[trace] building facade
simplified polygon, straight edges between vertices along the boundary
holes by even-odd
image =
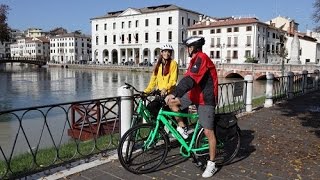
[[[174,49],[174,58],[178,63],[180,65],[186,65],[186,56],[185,49],[182,44],[182,40],[187,37],[187,28],[198,21],[200,13],[178,7],[174,5],[162,5],[158,6],[151,6],[138,9],[134,8],[129,8],[125,10],[112,12],[108,12],[105,16],[97,17],[91,19],[92,38],[92,60],[104,64],[124,64],[127,62],[134,64],[146,63],[150,64],[155,62],[160,52],[160,47],[164,44],[171,44]]]
[[[91,37],[82,34],[74,33],[66,33],[68,34],[63,34],[51,37],[50,38],[50,61],[56,63],[86,63],[86,62],[91,60]]]
[[[188,36],[195,35],[202,36],[205,38],[206,42],[203,49],[215,63],[242,63],[246,62],[273,63],[279,63],[281,59],[278,53],[280,45],[280,36],[284,34],[284,32],[274,27],[259,21],[257,18],[239,18],[235,17],[219,18],[214,19],[206,17],[208,18],[201,18],[199,22],[188,29]]]
[[[11,57],[21,57],[40,58],[49,59],[50,55],[48,54],[50,53],[49,48],[49,39],[45,37],[41,37],[33,38],[25,37],[27,38],[23,38],[17,39],[18,40],[14,43],[10,44],[10,47]]]

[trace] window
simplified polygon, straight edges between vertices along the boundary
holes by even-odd
[[[128,34],[128,43],[131,43],[131,34]]]
[[[211,29],[210,32],[210,34],[214,34],[215,33],[215,29]]]
[[[239,27],[234,27],[234,31],[233,29],[234,32],[239,32]]]
[[[104,44],[107,44],[107,36],[104,36]]]
[[[220,38],[217,38],[217,47],[220,47],[221,46],[220,42]]]
[[[193,35],[197,35],[197,32],[195,31],[192,32]]]
[[[145,19],[145,26],[148,27],[149,23],[148,19]]]
[[[97,37],[96,35],[96,45],[98,45],[99,39],[98,35]],[[59,43],[58,46],[59,48]]]
[[[129,21],[128,24],[128,28],[131,28],[131,21]]]
[[[182,17],[181,20],[181,25],[184,25],[184,17]]]
[[[160,24],[160,18],[157,18],[156,23],[157,26],[161,25]]]
[[[232,28],[227,28],[227,32],[229,33],[232,32]]]
[[[107,24],[105,22],[104,26],[104,30],[107,30]]]
[[[214,40],[216,39],[212,38],[211,37],[211,42],[210,46],[213,47],[214,47]]]
[[[156,32],[156,42],[160,42],[160,32]]]
[[[137,19],[135,22],[135,27],[138,27],[139,21]]]
[[[220,58],[220,51],[216,51],[216,58]]]
[[[114,21],[113,25],[113,29],[116,29],[116,23]]]
[[[251,46],[251,36],[247,36],[246,46]]]
[[[217,29],[216,33],[221,33],[221,29]]]
[[[228,37],[227,40],[227,47],[231,47],[231,37]]]
[[[116,44],[116,35],[113,35],[113,44]]]
[[[233,58],[234,59],[238,59],[238,51],[233,51],[232,59]]]
[[[123,29],[124,29],[124,25],[125,25],[123,21],[121,27]]]
[[[246,31],[252,31],[252,26],[247,26],[246,29]]]
[[[145,43],[148,43],[148,33],[145,33]]]
[[[98,31],[98,24],[96,24],[96,31]]]
[[[172,23],[172,17],[168,17],[168,24],[171,25]]]
[[[237,47],[238,45],[238,37],[234,37],[234,47]]]
[[[124,44],[124,40],[125,40],[124,34],[121,35],[121,40],[122,44]]]
[[[190,23],[190,18],[188,18],[187,22],[187,26],[188,26],[192,25]]]
[[[214,59],[214,51],[210,51],[210,58],[213,59]]]
[[[201,31],[200,29],[198,32],[199,35],[202,35],[203,33],[202,29]]]
[[[246,50],[245,53],[245,57],[251,57],[251,51],[250,50]]]
[[[135,42],[138,43],[139,42],[138,39],[139,35],[138,37],[138,33],[136,33],[135,36]]]
[[[181,36],[182,40],[182,42],[185,38],[185,33],[186,32],[182,31],[182,38]]]
[[[172,31],[169,31],[168,34],[168,42],[172,42]]]

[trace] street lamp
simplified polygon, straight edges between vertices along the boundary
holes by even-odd
[[[222,55],[223,53],[222,52],[225,47],[225,43],[224,42],[221,46],[220,44],[221,54],[221,56],[220,60],[221,58],[221,63],[225,63],[223,61],[223,56]]]

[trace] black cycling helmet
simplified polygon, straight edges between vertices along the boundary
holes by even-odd
[[[205,39],[203,37],[197,36],[192,36],[190,37],[189,37],[183,41],[183,44],[187,46],[188,47],[193,46],[197,48],[201,48],[205,43]]]

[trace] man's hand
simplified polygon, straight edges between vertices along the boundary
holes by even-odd
[[[170,100],[175,98],[175,96],[171,94],[170,94],[166,96],[165,101],[168,106],[168,103]]]

